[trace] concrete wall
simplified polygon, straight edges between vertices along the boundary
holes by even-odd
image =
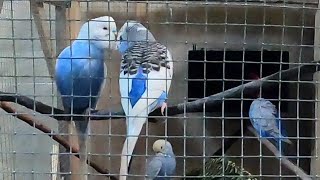
[[[12,7],[10,1],[5,1],[0,20],[0,39],[0,50],[0,83],[1,91],[17,93],[33,98],[49,105],[56,106],[56,100],[53,96],[55,93],[55,86],[49,76],[44,58],[41,48],[36,26],[31,19],[29,3],[27,1],[17,2],[12,2]],[[4,112],[5,111],[1,111],[1,129],[0,133],[1,143],[0,156],[5,158],[1,159],[3,165],[0,170],[0,179],[7,180],[15,179],[32,180],[36,180],[51,179],[52,159],[51,153],[58,153],[53,151],[53,146],[57,144],[50,137],[34,128]],[[16,107],[22,112],[36,115],[39,121],[50,127],[57,132],[57,121],[38,114],[21,107]],[[30,40],[33,38],[37,40]]]
[[[125,5],[115,5],[105,6],[101,4],[91,5],[89,13],[84,6],[84,17],[90,18],[108,14],[112,15],[118,22],[118,29],[128,19],[134,19],[149,23],[149,27],[159,41],[167,45],[173,54],[175,63],[174,76],[170,93],[170,104],[182,103],[187,95],[187,84],[185,78],[187,78],[187,61],[188,50],[192,50],[192,44],[210,49],[244,50],[244,48],[250,50],[279,50],[290,51],[290,62],[303,62],[312,60],[313,54],[313,34],[314,10],[270,8],[249,7],[245,8],[236,6],[232,7],[216,6],[204,8],[205,7],[190,6],[186,9],[183,5],[179,6],[150,5],[146,14],[135,11],[141,7],[129,3],[127,10]],[[174,118],[169,119],[167,124],[148,124],[148,134],[162,136],[166,134],[175,137],[169,138],[178,157],[177,175],[181,175],[196,166],[201,166],[203,155],[210,155],[220,148],[222,141],[219,137],[223,130],[225,136],[230,135],[239,128],[239,121],[226,121],[223,127],[220,118],[210,118],[203,120],[203,113],[197,114],[187,114]],[[298,109],[295,100],[299,97],[303,99],[313,99],[313,93],[312,86],[301,85],[298,96],[296,84],[290,87],[290,95],[293,100],[289,105],[289,117],[293,117],[292,121],[286,122],[290,136],[296,137],[298,130],[300,137],[307,137],[311,135],[309,131],[304,131],[311,128],[311,123],[296,122],[297,110],[300,118],[309,118],[313,116],[313,104],[301,102]],[[97,136],[95,140],[95,152],[101,153],[120,154],[124,138],[114,136],[118,134],[123,134],[125,130],[125,121],[110,121],[108,122],[94,122],[95,132],[102,134],[108,134],[108,136]],[[101,103],[101,106],[118,107],[120,101],[118,89],[119,57],[116,53],[112,59],[107,61],[111,70],[108,74],[111,78],[111,82],[105,91],[106,102]],[[260,175],[259,158],[248,157],[259,155],[259,143],[255,140],[247,139],[243,142],[244,149],[243,156],[249,156],[243,159],[243,166],[252,173]],[[273,158],[263,158],[261,166],[261,174],[279,174],[279,162]],[[135,153],[141,155],[152,154],[151,148],[154,138],[148,138],[146,146],[145,138],[140,138]],[[119,165],[119,158],[114,157],[110,158],[106,157],[102,161],[101,156],[96,158],[114,173],[118,173]],[[136,157],[132,163],[132,173],[139,174],[144,174],[145,157]],[[231,156],[241,156],[241,140],[226,153]],[[289,154],[296,155],[297,149],[301,155],[310,153],[307,148],[298,148],[294,146],[289,148]],[[301,158],[298,163],[308,171],[309,161]],[[304,140],[299,140],[299,147],[310,147],[310,141]],[[282,174],[293,174],[286,169],[282,168]],[[237,162],[241,165],[241,158],[232,158]],[[207,114],[207,116],[219,117],[219,114]],[[263,150],[264,155],[271,155],[268,150]],[[212,25],[204,26],[205,22],[212,23]],[[169,25],[159,25],[159,23],[164,24],[170,21]],[[189,24],[184,26],[186,19]],[[243,136],[253,136],[248,133]],[[189,156],[186,159],[180,156]],[[108,13],[106,9],[113,11]],[[224,25],[226,19],[228,25]],[[244,23],[250,24],[245,27]],[[147,133],[144,128],[143,134]],[[265,27],[260,26],[265,23]]]
[[[174,77],[169,96],[169,104],[182,103],[187,95],[187,55],[193,44],[210,49],[248,50],[284,50],[290,52],[290,62],[307,61],[313,60],[313,40],[314,10],[291,8],[272,8],[228,6],[208,6],[204,7],[192,5],[167,5],[150,5],[148,13],[136,12],[140,7],[133,3],[126,4],[116,3],[81,3],[83,19],[106,15],[112,15],[117,22],[118,28],[128,19],[140,20],[145,23],[150,22],[149,27],[157,39],[169,47],[174,57]],[[189,170],[202,164],[201,156],[213,154],[221,145],[221,134],[230,135],[239,128],[239,121],[226,122],[223,126],[219,118],[211,118],[203,119],[203,113],[197,114],[187,114],[168,119],[167,123],[147,124],[147,134],[161,136],[168,135],[171,142],[178,157],[177,175],[183,175]],[[18,77],[18,81],[12,85],[18,88],[18,92],[27,95],[41,95],[48,96],[39,99],[48,104],[57,105],[49,96],[55,92],[51,79],[43,78],[33,79],[32,75],[43,76],[48,75],[43,58],[31,59],[19,59],[15,57],[26,57],[43,56],[40,48],[39,41],[23,40],[15,40],[15,46],[12,45],[12,39],[0,42],[1,49],[7,48],[9,43],[15,50],[17,55],[13,56],[11,51],[6,59],[14,62],[18,68],[16,75],[29,77]],[[31,170],[41,173],[50,172],[50,152],[52,148],[52,140],[46,136],[15,119],[14,129],[14,149],[19,153],[15,156],[14,169],[26,172],[24,179],[32,178]],[[92,121],[92,151],[93,159],[116,175],[119,171],[120,155],[124,139],[125,125],[125,120],[114,120],[110,121]],[[119,53],[115,52],[106,58],[108,66],[108,82],[98,108],[109,108],[116,111],[121,109],[118,82],[120,58]],[[31,38],[31,22],[14,20],[15,34],[11,34],[10,21],[0,21],[0,27],[8,27],[5,32],[1,33],[3,37],[16,38],[20,37]],[[310,129],[310,124],[292,121],[288,123],[288,135],[295,137],[299,128],[299,136],[311,136],[303,129]],[[141,155],[152,155],[151,148],[152,144],[156,138],[144,138],[140,138],[134,154]],[[261,174],[278,174],[278,161],[273,158],[265,158],[262,162]],[[29,19],[29,8],[27,2],[15,2],[14,12],[15,18]],[[259,155],[259,144],[256,140],[248,139],[244,141],[244,156]],[[260,175],[259,158],[246,157],[243,161],[244,167],[254,174]],[[135,157],[132,163],[132,173],[143,175],[145,166],[145,157]],[[312,117],[313,103],[300,103],[299,117]],[[310,86],[302,85],[298,97],[308,99],[313,98],[313,92],[310,93]],[[241,145],[240,141],[229,150],[226,155],[241,156]],[[290,103],[289,117],[297,117],[297,111],[296,102]],[[292,85],[290,94],[293,99],[297,98],[296,86]],[[310,144],[307,140],[300,140],[299,147],[306,147]],[[300,164],[307,170],[309,165],[307,160],[300,160]],[[105,179],[97,174],[92,174],[92,180]],[[297,147],[290,147],[290,154],[296,155]],[[308,153],[306,148],[299,148],[300,155]],[[207,114],[207,116],[215,117],[220,116],[219,114]],[[32,36],[37,37],[34,24]],[[54,21],[50,27],[54,36]],[[284,169],[282,174],[293,174]],[[241,163],[241,158],[235,158],[234,160]],[[21,135],[24,134],[31,134],[36,131],[36,135]],[[22,152],[36,152],[31,155]],[[52,128],[56,129],[56,124],[52,123]],[[264,151],[266,155],[270,155],[269,151]],[[38,179],[48,179],[42,176]],[[204,26],[205,21],[210,25]],[[258,26],[265,23],[264,27]],[[146,134],[145,128],[142,134]],[[32,51],[32,41],[34,46]],[[54,9],[49,10],[53,13]],[[186,20],[189,24],[185,25]]]

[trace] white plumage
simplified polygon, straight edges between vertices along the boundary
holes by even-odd
[[[134,22],[132,25],[124,25],[125,29],[121,28],[118,38],[125,39],[123,38],[126,34],[126,42],[120,43],[120,49],[125,49],[122,54],[122,63],[119,84],[120,84],[121,102],[126,115],[127,131],[127,138],[124,144],[122,152],[120,174],[120,180],[126,179],[127,172],[128,168],[134,148],[141,130],[147,119],[148,114],[155,109],[162,106],[163,111],[166,104],[162,98],[168,94],[171,85],[171,81],[173,74],[173,63],[172,55],[166,47],[156,42],[151,33],[139,23]],[[135,38],[135,40],[146,41],[146,36],[141,35],[143,29],[147,35],[148,33],[148,42],[140,43],[142,42],[137,43],[137,42],[130,44],[130,37],[136,33],[139,33]],[[137,36],[141,36],[140,40]],[[137,101],[132,100],[137,98]],[[134,86],[132,82],[136,83]]]

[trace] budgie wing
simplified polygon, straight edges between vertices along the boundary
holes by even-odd
[[[163,92],[168,93],[170,88],[173,71],[173,65],[171,53],[167,49],[165,46],[159,43],[138,43],[128,50],[125,54],[122,59],[121,65],[120,84],[120,88],[121,96],[125,98],[122,99],[124,110],[128,115],[130,110],[140,114],[143,110],[144,112],[148,106],[147,114],[155,108],[157,103],[155,103],[160,96],[161,96]],[[141,82],[134,81],[134,79],[139,73],[144,75],[140,77]],[[134,99],[135,97],[136,101],[135,104],[130,103],[130,99]],[[142,85],[145,88],[141,88]],[[129,93],[135,91],[131,94]]]
[[[269,101],[266,105],[262,106],[261,111],[264,117],[263,119],[264,119],[263,123],[261,125],[264,130],[267,134],[276,138],[283,137],[285,137],[283,133],[284,128],[281,127],[281,132],[280,130],[280,126],[281,120],[275,105],[274,105],[270,102]],[[284,141],[290,144],[293,143],[288,139],[281,139]]]
[[[261,106],[260,111],[261,116],[263,117],[261,121],[261,126],[265,131],[269,131],[273,130],[279,132],[278,130],[277,115],[277,111],[276,106],[272,104],[272,103],[268,101],[267,103]]]
[[[146,172],[147,176],[147,179],[154,179],[159,173],[162,167],[162,161],[156,158],[153,158],[148,164]]]
[[[94,52],[90,53],[84,49],[86,48],[79,45],[77,46],[72,48],[72,53],[70,47],[65,48],[58,57],[56,65],[56,80],[58,88],[61,94],[64,95],[89,96],[97,96],[101,90],[104,85],[104,77],[106,72],[106,68],[101,68],[105,66],[103,62],[103,54]],[[86,98],[77,98],[74,101],[74,105],[80,106],[74,108],[80,109],[90,106],[87,102]],[[69,107],[71,103],[71,98],[64,97],[64,104]],[[93,108],[95,105],[95,97],[93,97],[93,102],[91,106]],[[92,59],[92,53],[96,59]]]

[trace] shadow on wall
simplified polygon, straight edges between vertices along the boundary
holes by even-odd
[[[146,21],[150,22],[149,27],[157,39],[169,47],[174,56],[175,72],[169,96],[169,105],[184,101],[188,94],[187,90],[187,65],[188,51],[192,49],[192,44],[209,49],[250,50],[281,50],[289,52],[289,62],[295,62],[306,59],[310,60],[313,56],[313,51],[311,47],[300,45],[313,45],[313,29],[299,29],[302,24],[306,27],[313,26],[314,20],[314,11],[303,9],[287,9],[283,17],[284,10],[280,8],[260,8],[220,7],[188,7],[187,10],[181,7],[172,7],[172,17],[167,9],[150,8],[147,14],[137,13],[133,10],[127,13],[117,11],[117,7],[111,8],[112,13],[106,13],[106,9],[96,7],[83,16],[89,18],[112,14],[117,23],[119,29],[126,19],[140,20],[144,25]],[[203,119],[203,113],[197,114],[187,114],[168,119],[167,124],[147,124],[148,128],[147,134],[161,136],[166,134],[175,138],[169,138],[173,145],[176,156],[188,156],[184,164],[183,158],[178,158],[177,175],[182,175],[196,166],[202,166],[202,155],[210,155],[220,148],[222,142],[221,137],[223,131],[225,136],[230,135],[239,128],[239,121],[231,120],[222,125],[219,113],[214,114],[208,113],[209,118]],[[92,153],[100,155],[92,156],[98,163],[111,170],[112,173],[119,173],[120,155],[124,139],[125,125],[125,120],[114,120],[110,121],[92,122],[92,130],[96,135],[92,135]],[[108,82],[99,105],[100,108],[111,108],[117,110],[121,109],[118,82],[120,55],[116,52],[106,59],[108,66]],[[151,147],[156,138],[140,138],[135,149],[135,155],[152,155]],[[263,174],[279,174],[278,160],[271,158],[262,161],[262,167],[269,167],[261,169]],[[143,175],[145,167],[145,157],[134,157],[131,166],[131,173]],[[245,150],[244,155],[252,155],[259,154],[259,142],[249,139],[244,142]],[[245,158],[244,167],[253,174],[259,174],[259,158]],[[300,99],[312,99],[314,94],[306,93],[302,89],[311,87],[306,85],[301,85],[300,94],[295,93],[297,87],[293,85],[289,93],[290,98],[295,99],[298,95]],[[300,111],[303,111],[303,117],[312,117],[313,103],[300,103]],[[227,154],[241,156],[241,142],[233,146]],[[296,121],[287,122],[289,136],[296,136]],[[290,117],[296,117],[296,102],[290,102],[289,107]],[[310,166],[308,160],[300,160],[300,166],[307,170]],[[300,122],[299,128],[310,128],[310,124]],[[300,140],[300,146],[304,147],[309,146],[308,141]],[[310,153],[305,149],[300,149],[300,155]],[[311,136],[306,132],[300,131],[300,136]],[[168,21],[173,22],[167,25],[156,24]],[[283,169],[281,174],[292,174]],[[283,23],[292,27],[282,28]],[[257,26],[264,23],[273,26]],[[212,25],[204,26],[205,20]],[[104,179],[97,175],[94,179]],[[182,25],[187,20],[190,24]],[[141,131],[146,135],[146,128]],[[243,23],[252,24],[245,27]],[[225,19],[229,24],[225,26]],[[302,32],[304,38],[300,38]],[[236,161],[241,162],[239,157]],[[303,17],[313,17],[307,19]]]

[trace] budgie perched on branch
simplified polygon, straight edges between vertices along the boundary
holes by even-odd
[[[172,176],[175,171],[176,165],[176,161],[175,156],[171,143],[163,139],[158,139],[160,140],[155,141],[153,145],[153,150],[156,154],[157,155],[149,159],[148,166],[146,167],[146,171],[147,179],[151,180],[154,179],[160,180],[161,179],[168,179],[167,175],[168,176]]]
[[[116,49],[116,31],[117,33],[116,25],[113,18],[108,16],[102,16],[91,20],[83,24],[76,40],[62,51],[58,57],[55,69],[55,78],[58,90],[62,97],[64,109],[67,114],[85,114],[87,111],[96,106],[99,94],[104,86],[106,73],[107,70],[104,61],[105,49]],[[75,122],[79,137],[80,150],[83,154],[86,148],[85,143],[85,136],[88,124],[88,120],[84,117],[80,117],[78,116]],[[84,161],[87,160],[80,155],[80,160]]]
[[[141,24],[135,21],[128,21],[120,28],[117,40],[119,41],[118,48],[122,56],[119,84],[120,84],[121,102],[124,111],[126,115],[127,135],[122,151],[120,173],[120,179],[125,179],[128,172],[128,168],[134,148],[141,130],[147,119],[148,114],[156,108],[161,107],[162,115],[167,105],[166,102],[173,74],[173,65],[171,53],[169,51],[165,46],[157,42],[152,33],[145,27]]]
[[[249,117],[251,122],[253,126],[257,131],[261,138],[262,137],[272,138],[276,141],[278,150],[282,153],[282,145],[281,147],[282,142],[285,142],[289,144],[293,143],[288,139],[284,133],[284,129],[281,125],[281,119],[279,114],[275,106],[269,101],[263,98],[256,98],[251,104],[249,111]]]

